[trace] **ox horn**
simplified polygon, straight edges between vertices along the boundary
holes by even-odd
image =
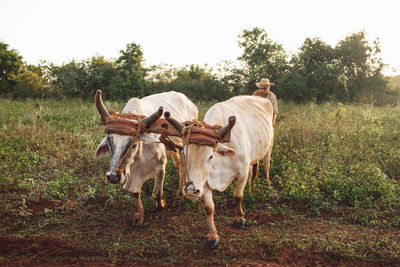
[[[223,128],[220,129],[219,132],[221,135],[221,137],[223,140],[228,133],[229,135],[228,139],[230,136],[230,132],[234,125],[235,125],[236,121],[236,117],[234,116],[230,116],[228,120],[228,125],[227,125]]]
[[[146,128],[148,128],[158,119],[162,116],[163,112],[163,108],[161,105],[158,110],[154,113],[151,115],[144,118],[143,123]]]
[[[181,122],[177,121],[176,119],[172,118],[170,112],[166,111],[164,114],[165,119],[175,128],[179,131],[180,134],[183,131],[184,127]]]
[[[106,120],[110,115],[107,110],[102,101],[102,100],[101,96],[102,92],[101,90],[97,90],[95,96],[95,101],[97,109],[101,116],[101,120],[104,122],[106,122]]]

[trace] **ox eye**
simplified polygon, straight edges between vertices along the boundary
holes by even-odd
[[[208,160],[209,162],[213,157],[213,155],[211,155]]]

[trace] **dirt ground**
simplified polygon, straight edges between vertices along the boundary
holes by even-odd
[[[314,218],[301,215],[287,216],[283,214],[268,213],[263,210],[246,210],[246,229],[238,229],[231,227],[231,222],[233,210],[217,211],[215,216],[217,228],[221,239],[218,248],[213,251],[205,250],[202,246],[206,233],[205,217],[200,207],[188,209],[169,206],[163,211],[152,209],[146,211],[144,224],[138,227],[131,226],[132,209],[121,210],[117,207],[107,207],[107,197],[97,197],[88,201],[82,206],[62,202],[43,200],[26,204],[29,214],[25,219],[25,223],[15,225],[15,220],[22,220],[12,212],[2,212],[1,217],[1,225],[3,229],[8,228],[8,232],[2,231],[0,237],[0,263],[5,266],[22,265],[33,266],[111,266],[115,265],[178,266],[188,265],[267,266],[371,266],[396,265],[400,264],[397,257],[386,258],[384,253],[374,251],[380,238],[386,237],[385,250],[395,249],[400,239],[400,230],[378,229],[343,223],[339,223],[331,216]]]

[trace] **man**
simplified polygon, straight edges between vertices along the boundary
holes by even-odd
[[[275,128],[275,123],[276,115],[278,112],[277,98],[276,97],[271,91],[270,93],[270,87],[274,85],[274,83],[270,83],[269,79],[265,78],[262,78],[261,81],[256,83],[256,86],[261,89],[255,91],[252,95],[254,96],[258,96],[266,98],[272,103],[273,109],[273,125]]]
[[[270,87],[274,85],[274,83],[270,83],[269,79],[265,78],[262,78],[261,81],[256,83],[256,86],[260,89],[255,91],[252,95],[261,97],[266,98],[272,103],[273,109],[273,127],[275,127],[275,123],[276,115],[278,112],[277,98],[276,97],[271,91],[270,93]],[[250,165],[249,174],[249,191],[251,194],[251,181],[258,177],[258,169],[260,161],[258,161],[258,162],[252,165],[252,168]],[[268,184],[271,184],[269,178],[268,172],[265,171],[269,168],[270,164],[269,160],[268,162],[263,162],[264,171],[264,175],[266,179]],[[272,151],[272,147],[271,145],[271,149]],[[265,168],[268,167],[267,169]]]

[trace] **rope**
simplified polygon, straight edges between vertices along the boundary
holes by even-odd
[[[141,131],[144,119],[145,118],[141,118],[139,121],[137,130],[133,140],[130,145],[127,151],[126,151],[124,155],[119,162],[116,168],[116,173],[120,173],[121,174],[125,168],[126,164],[127,155],[130,154],[131,151],[139,136]],[[122,168],[119,167],[123,166],[122,167]]]
[[[183,132],[184,136],[187,131],[187,136],[186,136],[184,145],[187,144],[189,144],[189,139],[191,132],[192,129],[195,124],[196,122],[197,124],[197,120],[193,120],[189,125],[190,126],[185,127],[184,131]]]
[[[142,115],[138,115],[133,113],[119,113],[116,111],[109,109],[107,109],[107,110],[110,115],[110,116],[107,120],[107,122],[103,121],[103,119],[100,119],[100,124],[103,125],[107,125],[110,120],[117,118],[133,120],[141,120],[139,119],[146,117]]]
[[[171,140],[169,135],[167,133],[167,129],[165,129],[161,134],[159,138],[160,142],[164,144],[166,147],[166,148],[175,152],[176,152],[176,148],[178,148],[180,150],[184,149],[182,148],[184,147],[179,144],[177,144],[172,140]]]
[[[116,168],[116,173],[122,173],[126,167],[128,154],[130,154],[141,132],[149,133],[150,132],[160,133],[159,141],[169,149],[176,152],[176,148],[183,150],[184,145],[193,144],[203,145],[212,147],[216,147],[219,142],[224,142],[218,130],[222,128],[220,125],[209,125],[205,122],[194,119],[188,123],[179,136],[183,140],[183,146],[173,141],[168,134],[166,127],[161,132],[158,130],[150,130],[143,127],[142,128],[145,116],[143,116],[131,113],[122,113],[120,114],[112,110],[108,110],[110,116],[106,122],[101,121],[101,124],[107,125],[106,126],[105,132],[109,134],[112,133],[123,135],[133,136],[134,138],[124,155],[119,162]],[[136,123],[131,120],[139,121]]]
[[[219,143],[223,141],[219,131],[222,127],[218,125],[209,125],[205,122],[194,119],[186,126],[182,132],[182,138],[184,142],[184,145],[190,144],[194,144],[203,145],[214,147]]]

